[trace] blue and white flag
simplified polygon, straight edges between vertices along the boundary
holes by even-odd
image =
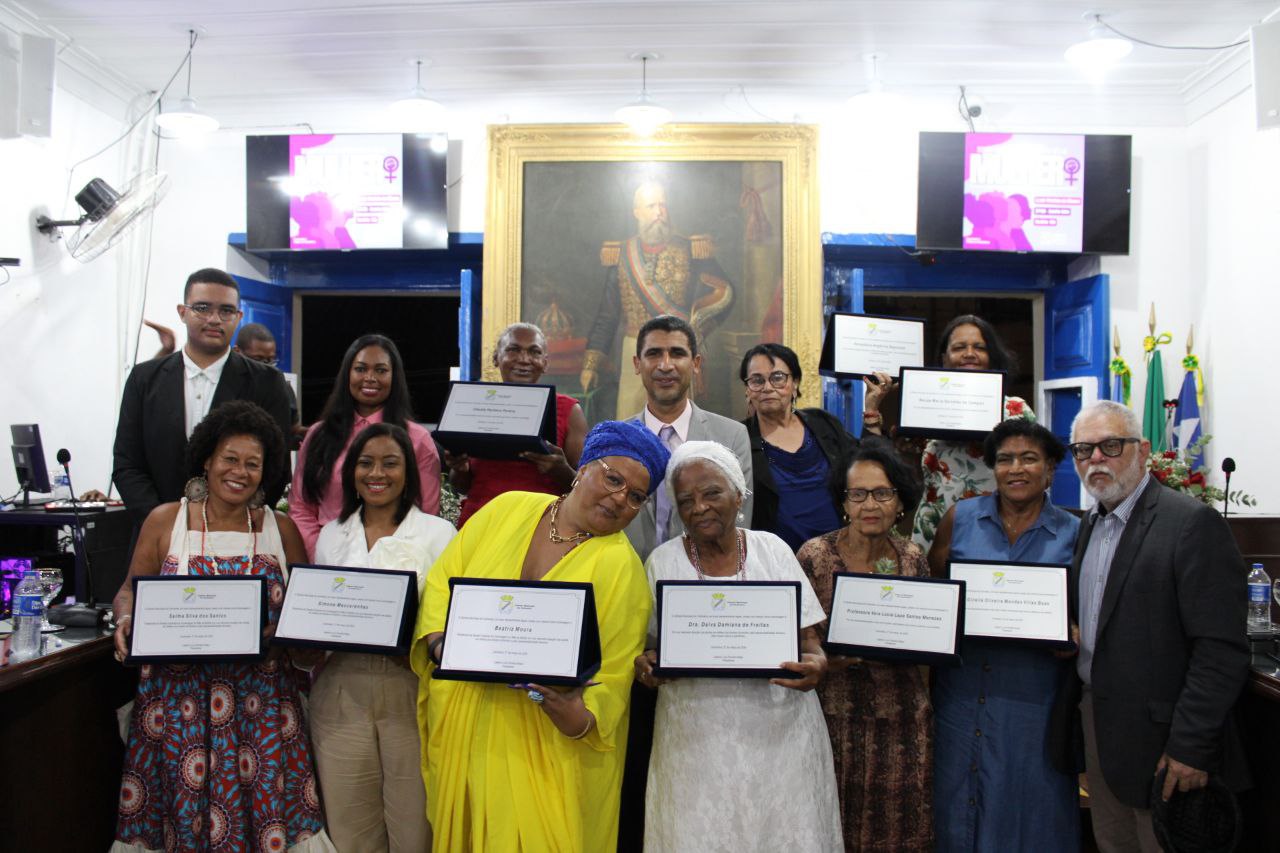
[[[1173,448],[1179,450],[1184,450],[1200,439],[1202,435],[1200,409],[1197,388],[1197,373],[1195,369],[1189,369],[1185,372],[1178,398],[1173,427]],[[1198,455],[1193,458],[1188,458],[1192,470],[1200,468],[1204,460]]]

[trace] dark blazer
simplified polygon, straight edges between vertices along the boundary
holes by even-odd
[[[135,365],[125,383],[114,446],[113,479],[137,529],[156,505],[178,500],[189,477],[184,458],[186,447],[183,356],[182,351]],[[246,358],[232,350],[223,369],[210,409],[230,400],[246,400],[257,404],[268,412],[288,437],[291,423],[285,379],[277,369]],[[278,499],[287,480],[288,463],[285,459],[280,482],[262,483],[270,502]]]
[[[1119,800],[1134,808],[1148,808],[1153,775],[1161,753],[1222,779],[1227,786],[1238,791],[1249,786],[1248,770],[1231,711],[1249,673],[1250,655],[1246,638],[1246,586],[1243,560],[1224,519],[1214,509],[1151,479],[1138,499],[1115,552],[1104,590],[1091,669],[1091,684],[1100,767],[1104,779]],[[1078,622],[1078,594],[1081,562],[1096,519],[1091,511],[1082,524],[1072,561],[1070,587],[1073,618]],[[1072,666],[1067,690],[1061,691],[1055,717],[1061,727],[1079,701],[1081,684]],[[1066,745],[1079,733],[1059,728],[1050,750],[1061,770]]]
[[[754,499],[751,529],[774,532],[779,502],[779,496],[764,449],[757,417],[753,415],[742,422],[747,430],[751,451]],[[833,415],[820,408],[797,409],[796,414],[813,435],[827,460],[834,483],[844,478],[844,472],[838,470],[842,459],[859,443]],[[837,501],[836,514],[842,513],[842,507]]]

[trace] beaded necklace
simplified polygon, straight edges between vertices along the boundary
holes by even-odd
[[[250,508],[246,504],[246,515],[248,530],[251,534],[251,548],[247,565],[250,571],[252,568],[256,551],[257,532],[254,527]],[[201,515],[203,526],[201,534],[201,556],[206,557],[206,538],[208,533],[207,504],[207,496],[201,503]]]
[[[735,574],[727,577],[739,577],[743,580],[747,580],[745,560],[745,536],[742,530],[738,529],[735,533],[738,559],[738,568]],[[695,541],[686,533],[685,538],[688,543],[691,562],[701,580],[723,580],[726,579],[718,576],[713,578],[706,575],[702,570],[698,548]]]

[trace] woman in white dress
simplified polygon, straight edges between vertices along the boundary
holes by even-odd
[[[430,847],[416,710],[418,682],[405,657],[338,652],[329,656],[312,689],[310,715],[315,755],[331,838],[342,853],[369,851],[417,853]],[[426,572],[456,532],[449,522],[418,510],[421,486],[411,438],[403,428],[385,422],[368,426],[355,437],[342,468],[343,507],[340,515],[321,530],[314,550],[317,564],[416,571],[419,595],[425,588]]]
[[[651,648],[635,659],[638,681],[659,690],[646,797],[645,850],[654,853],[733,851],[841,851],[843,847],[831,746],[815,689],[826,669],[826,659],[813,626],[826,618],[811,587],[790,548],[776,535],[735,526],[747,484],[734,454],[716,442],[689,441],[672,453],[666,479],[687,534],[655,549],[645,564],[651,588],[660,580],[703,580],[798,581],[801,585],[801,661],[780,662],[781,667],[797,673],[794,679],[710,678],[663,679],[655,676],[656,652]],[[650,622],[650,646],[656,633],[656,623]]]

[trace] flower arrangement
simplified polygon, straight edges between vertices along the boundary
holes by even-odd
[[[1148,460],[1148,468],[1152,476],[1168,487],[1189,495],[1211,506],[1225,501],[1229,498],[1224,491],[1208,482],[1205,467],[1194,467],[1194,460],[1202,455],[1212,436],[1204,435],[1182,451],[1172,450],[1152,454]],[[1232,505],[1252,507],[1256,505],[1256,498],[1241,491],[1230,492],[1229,501]]]

